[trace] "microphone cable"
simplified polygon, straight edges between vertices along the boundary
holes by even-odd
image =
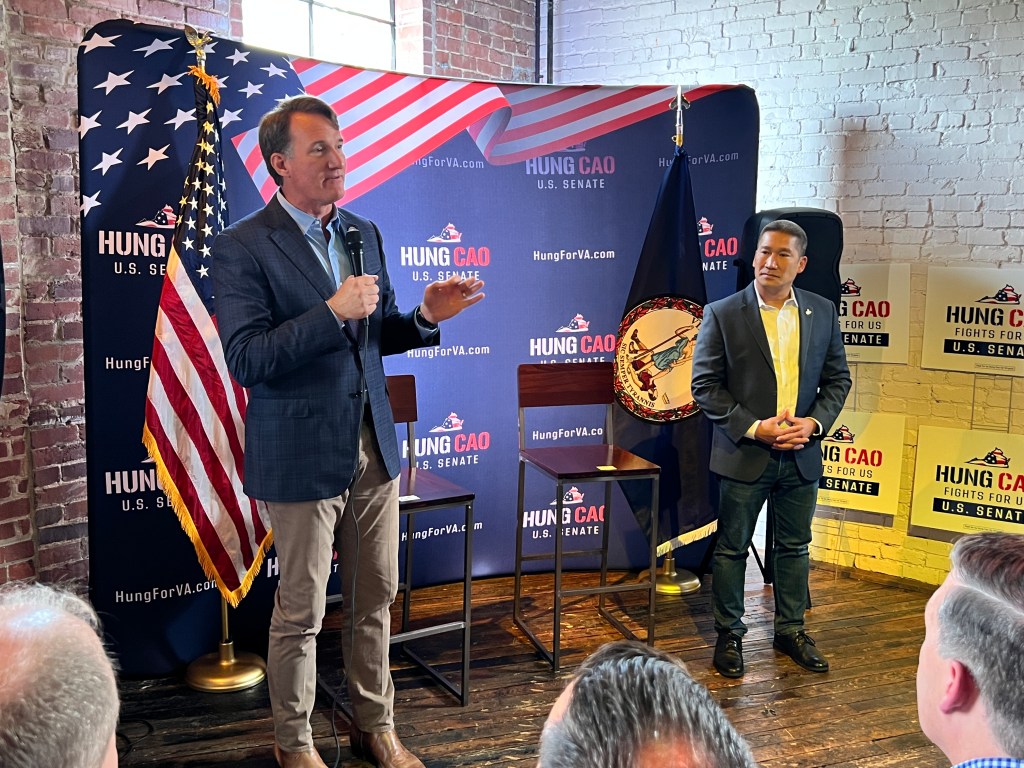
[[[355,529],[355,540],[351,578],[351,600],[349,605],[343,600],[343,609],[350,615],[349,638],[350,642],[349,656],[355,652],[355,633],[357,620],[356,607],[357,578],[361,544],[361,535],[353,499],[352,522]],[[352,262],[353,274],[358,277],[364,275],[364,267],[362,247],[362,236],[358,228],[354,225],[345,230],[345,245]],[[336,713],[340,697],[348,679],[348,666],[351,662],[351,658],[343,658],[345,670],[340,683],[333,697],[330,720],[336,747],[336,757],[332,768],[339,768],[341,757],[340,745],[341,741],[336,726]],[[362,420],[366,417],[365,410],[368,403],[368,386],[366,380],[365,365],[360,358],[359,363],[362,412],[360,416],[360,436],[356,439],[361,441]],[[369,328],[370,316],[359,322],[363,327],[363,339],[362,350],[364,354],[368,353]],[[352,706],[350,725],[354,723],[355,712]],[[355,482],[349,489],[349,499],[354,491]],[[389,647],[383,651],[389,654]],[[358,347],[355,354],[359,357]]]

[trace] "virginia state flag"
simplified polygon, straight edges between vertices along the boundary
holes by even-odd
[[[615,443],[662,467],[658,529],[660,539],[658,553],[662,555],[679,545],[691,543],[711,535],[717,528],[717,489],[708,468],[711,442],[711,425],[700,411],[679,421],[656,423],[642,420],[623,409],[614,409]],[[707,301],[687,153],[678,147],[672,162],[663,180],[626,303],[624,317],[645,300],[667,295],[677,296],[695,303],[702,309]],[[642,529],[649,534],[652,510],[649,483],[625,481],[621,486]],[[628,342],[620,338],[620,345]]]

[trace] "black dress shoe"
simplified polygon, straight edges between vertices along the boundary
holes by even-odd
[[[720,632],[716,644],[713,660],[713,664],[720,674],[728,678],[740,678],[744,673],[744,665],[742,653],[742,640],[740,636],[731,632]]]
[[[816,647],[813,639],[804,630],[791,635],[775,635],[773,643],[774,648],[788,655],[800,666],[812,672],[827,672],[829,668],[829,663]]]

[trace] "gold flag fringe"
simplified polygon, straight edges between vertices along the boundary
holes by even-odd
[[[219,106],[220,97],[219,92],[219,83],[216,78],[208,74],[197,65],[191,65],[187,71],[205,85],[215,105]]]
[[[664,556],[676,548],[682,546],[687,545],[708,537],[717,531],[718,521],[714,520],[706,525],[696,529],[691,530],[658,545],[657,552],[658,557]]]
[[[227,603],[236,609],[251,587],[273,542],[273,531],[269,530],[264,540],[260,543],[252,564],[247,571],[239,587],[233,590],[226,585],[215,567],[203,543],[186,506],[164,463],[154,438],[148,428],[144,426],[143,433],[143,443],[150,457],[155,463],[157,476],[161,487],[170,500],[173,509],[184,531],[193,544],[200,564],[207,577],[215,581],[221,594]]]

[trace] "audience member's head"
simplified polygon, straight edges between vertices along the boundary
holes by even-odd
[[[109,768],[117,765],[115,734],[119,705],[114,670],[100,639],[98,618],[90,605],[73,594],[39,584],[10,583],[0,587],[0,768],[38,768],[45,766],[68,768]]]
[[[693,680],[682,663],[663,651],[635,642],[620,641],[603,646],[584,662],[553,707],[542,732],[538,768],[742,768],[756,765],[748,747],[703,686]]]
[[[956,542],[951,554],[952,570],[929,601],[925,613],[926,634],[920,653],[917,680],[918,711],[922,730],[954,764],[975,758],[1004,757],[1024,758],[1024,535],[987,533],[964,536]]]

